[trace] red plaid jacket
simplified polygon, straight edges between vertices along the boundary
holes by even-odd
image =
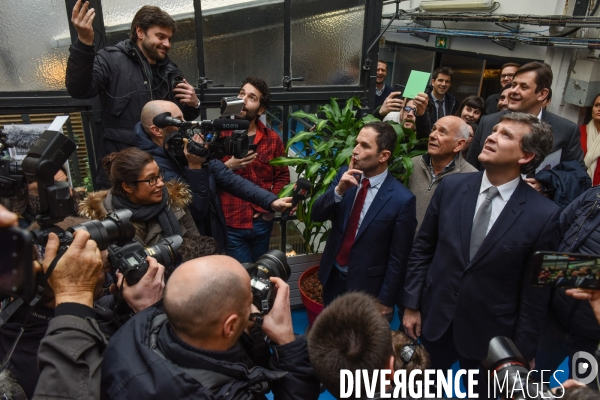
[[[288,167],[276,167],[269,164],[272,159],[284,155],[285,150],[282,140],[276,132],[266,127],[261,121],[256,119],[257,131],[253,143],[257,145],[257,156],[253,162],[244,168],[233,171],[242,177],[275,194],[279,193],[283,187],[291,181]],[[256,205],[236,197],[224,191],[219,192],[227,226],[240,229],[251,229],[253,225],[253,215],[257,212],[269,212]],[[223,131],[222,136],[230,136],[232,131]],[[231,156],[226,156],[221,160],[225,163]]]

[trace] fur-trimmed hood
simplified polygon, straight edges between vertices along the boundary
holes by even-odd
[[[113,210],[112,203],[112,194],[109,189],[104,191],[93,192],[88,195],[79,205],[78,215],[91,219],[104,220],[109,210]],[[171,209],[175,211],[185,208],[191,203],[192,197],[192,193],[187,184],[177,180],[173,180],[166,183],[167,190],[169,195],[168,204]]]

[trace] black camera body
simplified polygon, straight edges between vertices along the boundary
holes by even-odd
[[[247,132],[249,121],[224,118],[220,118],[212,121],[208,120],[202,121],[183,121],[172,117],[168,111],[154,117],[153,124],[162,129],[170,125],[180,129],[165,138],[164,147],[170,157],[182,166],[187,166],[188,162],[184,152],[185,144],[184,138],[188,140],[187,151],[191,154],[208,160],[222,158],[229,155],[238,158],[244,158],[249,150],[249,143]],[[236,97],[230,97],[221,99],[221,116],[226,117],[240,113],[244,106],[243,100]],[[197,134],[203,135],[204,143],[198,143],[192,139]],[[220,133],[225,130],[233,130],[233,135],[225,137]]]
[[[14,160],[9,158],[0,159],[0,198],[21,198],[25,196],[25,188],[27,184],[23,174],[23,172],[20,161]]]
[[[129,286],[137,284],[147,271],[149,266],[146,257],[149,256],[155,258],[157,262],[163,265],[167,271],[175,268],[182,263],[182,259],[180,253],[178,252],[183,240],[180,235],[174,235],[164,239],[152,246],[145,247],[136,240],[121,246],[114,245],[108,246],[108,259],[113,271],[119,270],[124,276]]]
[[[287,258],[283,252],[279,250],[270,250],[259,258],[255,263],[246,263],[242,264],[249,273],[251,280],[251,289],[253,297],[253,303],[258,309],[262,315],[267,314],[272,308],[276,295],[276,291],[274,286],[270,279],[272,277],[278,277],[287,282],[291,274],[291,270],[287,262]]]

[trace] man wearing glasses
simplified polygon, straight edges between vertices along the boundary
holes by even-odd
[[[409,180],[408,187],[416,197],[416,215],[418,224],[417,231],[422,222],[436,187],[444,176],[452,174],[474,172],[478,170],[466,162],[460,153],[469,138],[469,128],[466,122],[455,116],[445,116],[436,122],[429,136],[428,151],[426,155],[413,157],[414,170]]]
[[[501,69],[500,79],[501,87],[503,88],[511,83],[516,73],[521,64],[510,62],[504,64]],[[493,114],[498,112],[498,107],[499,99],[502,93],[497,93],[489,96],[486,100],[486,110],[487,114]]]

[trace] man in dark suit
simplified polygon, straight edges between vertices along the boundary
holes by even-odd
[[[342,168],[326,192],[313,204],[312,215],[314,221],[332,220],[332,228],[320,263],[319,276],[323,286],[323,297],[326,307],[337,296],[348,291],[363,291],[377,297],[380,311],[390,317],[397,297],[403,285],[406,265],[411,248],[416,226],[416,203],[414,195],[392,176],[388,169],[388,163],[397,143],[397,135],[392,127],[384,122],[373,122],[365,125],[357,137],[349,167]]]
[[[478,161],[478,157],[482,151],[486,139],[491,133],[493,128],[504,114],[513,111],[528,113],[533,115],[552,126],[553,136],[553,144],[551,153],[562,149],[560,161],[569,161],[574,160],[582,162],[583,154],[579,139],[580,135],[578,126],[572,122],[542,109],[548,96],[553,77],[551,69],[546,63],[532,62],[519,67],[512,81],[512,88],[509,92],[509,101],[508,110],[482,117],[468,152],[467,161],[480,170],[485,167]],[[541,186],[533,177],[527,180],[536,190],[541,191]]]
[[[462,368],[477,368],[486,355],[489,342],[494,336],[510,337],[524,356],[531,361],[534,357],[549,295],[547,289],[532,286],[528,283],[532,272],[531,258],[534,251],[555,250],[559,242],[557,206],[534,190],[521,179],[521,174],[534,170],[549,152],[552,145],[552,128],[528,113],[512,113],[503,116],[488,138],[479,159],[485,167],[485,172],[447,176],[439,185],[433,197],[415,241],[408,264],[404,297],[405,310],[403,322],[406,333],[413,337],[420,337],[431,356],[432,368],[446,370],[459,358]],[[479,385],[480,396],[487,389]]]

